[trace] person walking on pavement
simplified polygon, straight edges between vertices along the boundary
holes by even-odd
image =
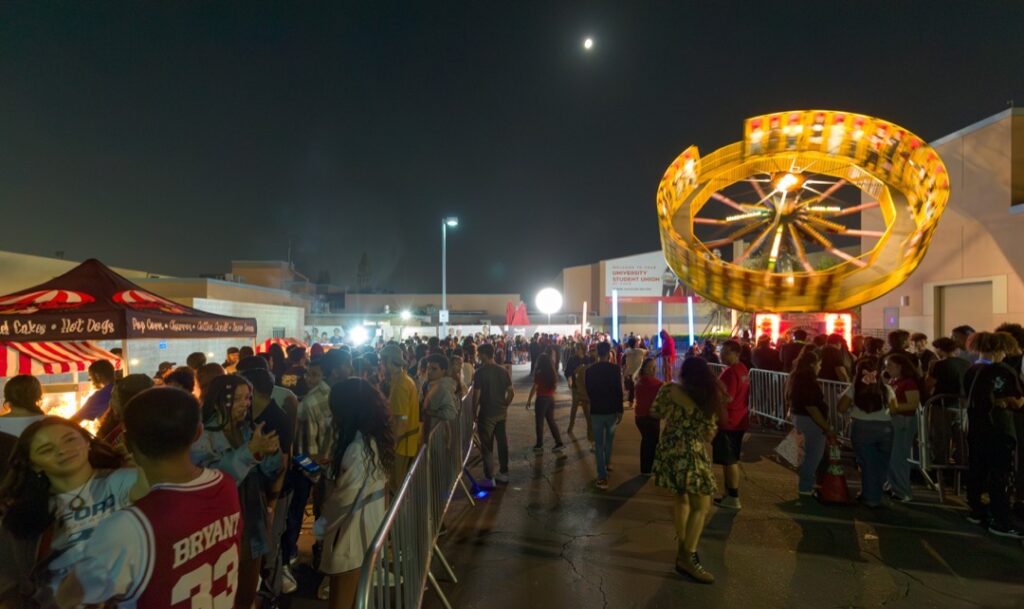
[[[640,368],[635,384],[636,397],[635,418],[635,423],[641,435],[640,456],[640,472],[642,476],[651,476],[655,454],[660,435],[660,421],[649,413],[657,394],[663,384],[657,377],[657,367],[655,358],[646,358]]]
[[[546,421],[555,443],[553,451],[560,454],[563,452],[563,442],[554,415],[554,396],[557,386],[557,374],[550,355],[545,353],[538,358],[533,384],[526,402],[526,408],[529,409],[536,394],[535,416],[536,436],[536,442],[533,449],[535,454],[543,454],[543,437],[544,425]]]
[[[477,350],[481,364],[473,375],[473,405],[480,440],[484,475],[483,485],[493,488],[496,481],[505,484],[509,483],[508,444],[506,429],[507,410],[514,397],[515,393],[508,371],[494,362],[494,346],[486,343],[479,346]],[[492,459],[495,441],[497,445],[499,471],[495,476]]]
[[[740,474],[739,462],[743,438],[749,426],[748,400],[750,388],[749,372],[745,365],[739,361],[741,346],[737,341],[729,340],[722,345],[720,354],[722,363],[728,366],[722,373],[719,379],[723,384],[729,400],[725,405],[718,421],[718,431],[712,442],[713,462],[723,466],[726,495],[714,501],[719,506],[732,509],[741,509],[739,496]]]
[[[658,446],[653,467],[655,483],[675,493],[674,516],[678,545],[675,567],[678,573],[688,575],[697,582],[709,584],[714,582],[714,576],[702,566],[697,551],[699,542],[716,488],[716,482],[704,443],[711,439],[717,429],[716,418],[727,397],[723,387],[703,358],[687,358],[682,364],[678,383],[666,383],[659,391],[651,410],[653,416],[665,421],[665,428]]]
[[[582,381],[577,382],[577,376],[582,374],[590,361],[586,352],[586,346],[581,342],[575,345],[574,354],[567,359],[565,367],[565,376],[571,389],[572,400],[569,423],[567,433],[572,434],[578,410],[584,405],[585,393]],[[590,434],[589,415],[585,415],[587,422],[588,438]]]
[[[647,353],[643,348],[638,347],[638,339],[634,336],[630,336],[627,342],[627,349],[624,351],[622,360],[624,383],[630,409],[634,408],[636,400],[634,378],[637,374],[646,357]]]
[[[597,469],[597,478],[594,485],[600,490],[605,490],[609,487],[608,472],[612,470],[611,459],[615,430],[623,415],[623,385],[621,368],[611,361],[611,345],[607,342],[600,342],[597,348],[598,362],[589,366],[585,372],[585,387],[590,407],[592,429],[595,440],[595,450]]]

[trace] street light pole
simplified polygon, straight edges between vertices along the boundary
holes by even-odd
[[[442,219],[442,296],[441,311],[444,311],[440,315],[447,316],[446,283],[446,242],[447,228],[450,227],[454,228],[458,226],[458,218],[454,216],[449,216]],[[439,320],[441,331],[441,335],[439,339],[447,338],[447,330],[448,322],[446,318],[444,321]]]
[[[444,316],[447,312],[446,293],[446,244],[447,220],[442,222],[442,298],[441,309],[444,313],[440,313]],[[447,320],[444,320],[441,324],[441,339],[447,336]]]

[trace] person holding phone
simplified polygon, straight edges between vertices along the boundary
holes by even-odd
[[[265,429],[266,423],[254,423],[251,408],[253,393],[251,382],[238,375],[226,375],[212,380],[202,411],[203,432],[190,449],[190,457],[196,466],[221,470],[231,476],[238,486],[243,525],[238,571],[238,592],[236,598],[236,607],[250,608],[255,600],[259,580],[261,559],[269,550],[269,531],[267,499],[261,488],[276,479],[282,467],[282,457],[277,433]]]

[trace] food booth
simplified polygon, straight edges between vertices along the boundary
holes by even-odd
[[[78,376],[94,361],[105,358],[126,375],[130,372],[132,339],[159,339],[256,338],[256,319],[231,317],[205,312],[173,302],[146,290],[119,275],[96,259],[90,259],[54,279],[0,298],[0,380],[19,374],[36,374],[44,384],[44,411],[65,416],[67,411],[75,412],[92,391],[87,382],[80,384]],[[122,351],[120,358],[96,343],[120,344]]]

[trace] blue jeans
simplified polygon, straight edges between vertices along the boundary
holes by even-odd
[[[918,417],[916,413],[912,416],[894,415],[892,419],[893,435],[892,449],[888,475],[889,484],[896,495],[909,498],[913,497],[910,481],[911,464],[908,462],[918,430]]]
[[[804,458],[798,470],[799,482],[798,490],[802,493],[810,493],[815,489],[817,469],[823,456],[826,444],[826,436],[822,429],[815,423],[811,417],[802,415],[794,415],[794,425],[804,438]]]
[[[861,469],[862,483],[862,499],[868,506],[876,506],[881,503],[883,488],[889,466],[893,442],[893,429],[890,421],[866,421],[854,419],[852,423],[851,438],[856,457]]]
[[[591,424],[595,441],[595,449],[597,465],[597,475],[599,480],[606,480],[608,476],[607,467],[611,460],[614,436],[619,414],[591,414]]]

